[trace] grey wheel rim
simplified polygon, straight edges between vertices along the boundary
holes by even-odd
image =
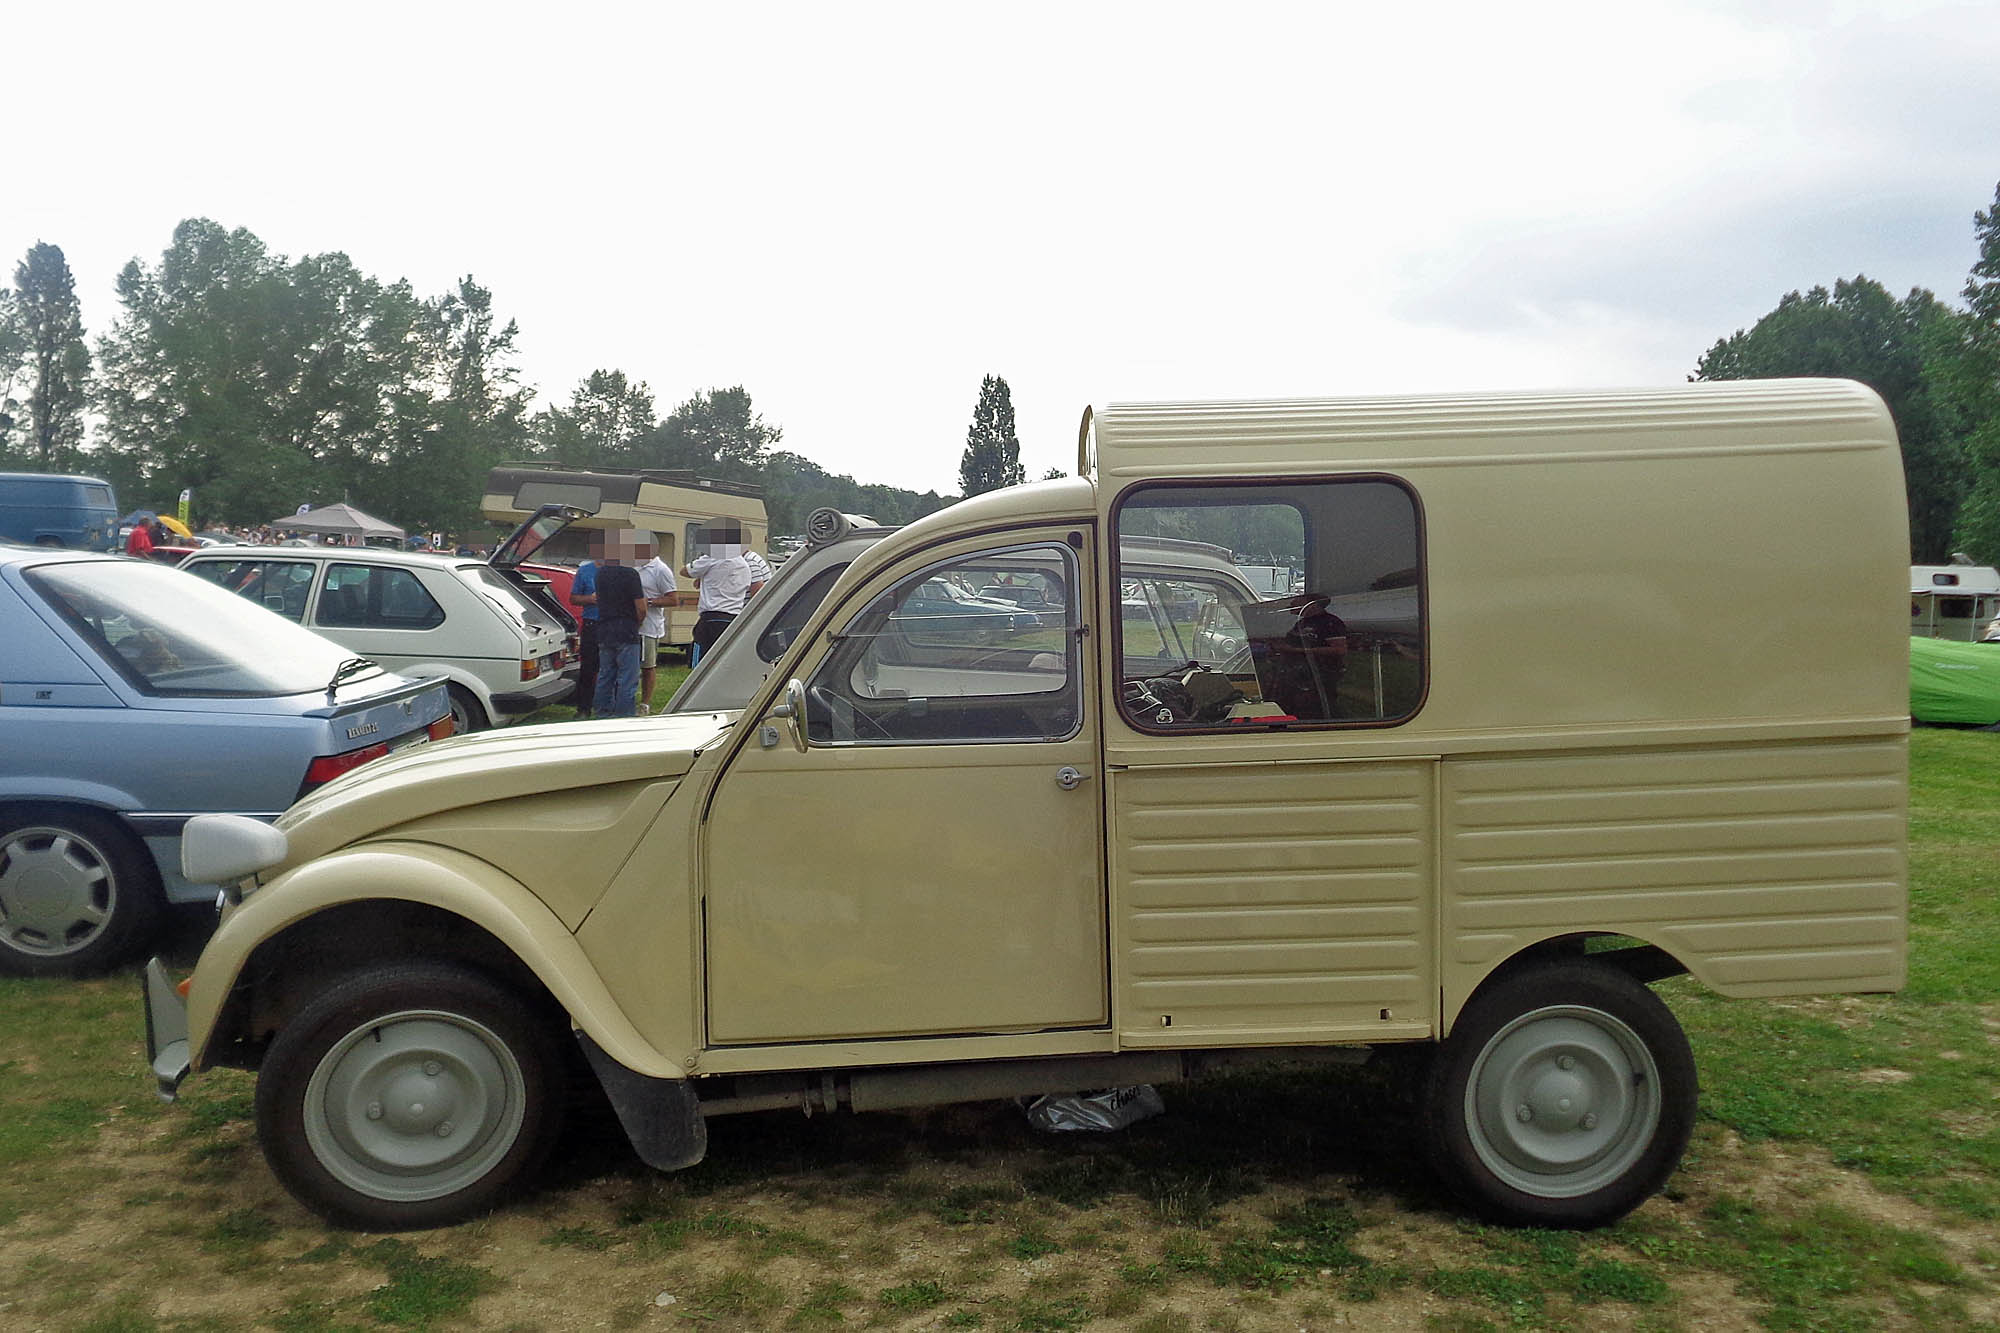
[[[488,1027],[462,1015],[429,1009],[394,1013],[355,1028],[335,1043],[318,1063],[305,1093],[304,1129],[317,1161],[343,1185],[376,1199],[409,1203],[439,1198],[474,1185],[487,1176],[517,1143],[526,1114],[526,1085],[520,1063],[504,1041]]]
[[[1635,1166],[1657,1134],[1661,1118],[1660,1077],[1652,1052],[1632,1028],[1608,1012],[1584,1006],[1550,1006],[1520,1016],[1496,1032],[1480,1052],[1468,1079],[1464,1105],[1468,1137],[1482,1164],[1509,1187],[1543,1198],[1576,1198],[1613,1184]]]
[[[110,927],[117,905],[118,885],[109,856],[94,841],[70,829],[57,826],[32,826],[16,829],[0,838],[0,943],[22,954],[54,958],[79,952],[97,940]]]
[[[475,716],[472,703],[453,692],[449,699],[449,708],[454,724],[454,735],[468,734],[476,729]]]

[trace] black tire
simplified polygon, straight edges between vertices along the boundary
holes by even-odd
[[[299,1202],[333,1223],[369,1230],[406,1230],[448,1225],[488,1211],[533,1176],[560,1132],[565,1086],[557,1021],[470,968],[443,962],[397,961],[346,974],[310,1000],[273,1040],[259,1071],[256,1100],[259,1141],[274,1173]]]
[[[1421,1107],[1425,1146],[1433,1166],[1448,1187],[1488,1218],[1512,1224],[1564,1228],[1596,1227],[1623,1216],[1660,1189],[1681,1159],[1693,1127],[1698,1091],[1692,1052],[1676,1018],[1650,990],[1618,970],[1584,961],[1532,965],[1473,996],[1430,1071]]]
[[[142,842],[113,817],[98,811],[68,806],[33,804],[0,808],[0,972],[29,976],[78,976],[103,971],[130,959],[152,938],[164,908],[158,870]]]
[[[454,735],[461,735],[485,729],[489,726],[489,720],[485,711],[475,696],[468,690],[458,684],[450,684],[448,688],[449,707],[454,724]]]

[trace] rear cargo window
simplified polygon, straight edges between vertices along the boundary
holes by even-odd
[[[1419,512],[1414,496],[1396,480],[1371,477],[1274,483],[1166,484],[1138,488],[1123,497],[1114,517],[1120,556],[1121,631],[1114,637],[1125,720],[1141,730],[1165,730],[1386,725],[1406,720],[1420,707],[1426,679]],[[1144,573],[1137,553],[1144,548],[1152,565],[1177,556],[1191,567],[1182,579]],[[1228,571],[1195,581],[1204,563]]]

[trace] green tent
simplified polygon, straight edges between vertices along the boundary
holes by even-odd
[[[2000,723],[2000,644],[1967,643],[1915,637],[1910,640],[1911,667],[1910,696],[1911,717],[1917,722],[1986,725]]]

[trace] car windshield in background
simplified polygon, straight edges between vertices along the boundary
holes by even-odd
[[[28,571],[25,578],[41,597],[138,688],[149,694],[167,696],[271,697],[325,690],[335,671],[353,653],[235,594],[173,569],[126,560],[46,564]],[[377,669],[351,678],[368,679],[382,673]]]

